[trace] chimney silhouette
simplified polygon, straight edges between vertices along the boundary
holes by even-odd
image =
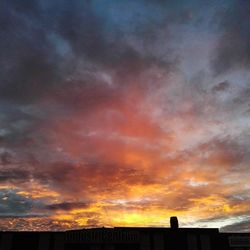
[[[178,218],[176,216],[172,216],[171,218],[170,216],[170,225],[171,229],[178,229],[179,227]]]

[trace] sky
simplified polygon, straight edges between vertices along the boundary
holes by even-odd
[[[1,0],[0,7],[0,230],[66,230],[80,228],[126,226],[140,226],[169,227],[169,216],[178,216],[181,227],[216,227],[223,231],[250,231],[250,26],[250,2],[246,0],[90,0]]]

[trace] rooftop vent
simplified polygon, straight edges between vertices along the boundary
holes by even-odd
[[[179,227],[178,218],[176,216],[172,216],[171,218],[170,216],[170,225],[171,229],[178,229]]]

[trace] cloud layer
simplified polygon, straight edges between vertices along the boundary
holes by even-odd
[[[244,1],[178,1],[124,1],[120,2],[108,0],[102,1],[31,1],[3,0],[0,5],[0,45],[1,49],[0,98],[0,207],[0,229],[17,230],[63,230],[71,228],[102,226],[168,226],[168,216],[179,215],[182,226],[215,226],[227,230],[249,230],[249,178],[250,150],[249,53],[248,48],[250,32],[247,22],[249,5]]]

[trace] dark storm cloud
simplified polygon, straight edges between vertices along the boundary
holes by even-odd
[[[0,145],[15,147],[28,144],[32,140],[33,132],[35,132],[35,129],[42,120],[38,117],[34,115],[30,115],[22,111],[21,109],[10,104],[9,106],[1,103],[0,106],[1,118],[0,116],[1,129],[2,133],[0,133]]]
[[[49,89],[53,88],[53,85],[60,80],[63,73],[58,70],[59,62],[59,57],[49,39],[49,34],[54,31],[47,29],[49,25],[44,20],[42,8],[39,1],[25,1],[25,3],[16,1],[1,1],[1,11],[3,14],[1,20],[1,40],[0,44],[2,52],[0,58],[1,64],[5,66],[1,68],[1,79],[0,92],[2,98],[7,98],[13,101],[30,102],[38,99],[45,94]]]
[[[18,169],[0,169],[0,182],[8,182],[13,183],[24,182],[28,181],[30,177],[30,173],[26,170]]]
[[[4,189],[0,190],[0,218],[31,218],[48,216],[54,212],[59,211],[70,211],[74,209],[88,208],[91,204],[84,202],[70,202],[54,203],[48,204],[44,203],[44,200],[40,199],[34,199],[22,196],[17,190]]]
[[[230,83],[228,81],[224,81],[222,82],[221,82],[216,85],[212,88],[212,91],[217,92],[221,92],[225,91],[230,87]]]
[[[110,33],[107,31],[105,19],[97,15],[90,2],[86,1],[57,1],[50,3],[47,1],[28,1],[22,2],[5,0],[1,2],[1,14],[0,26],[2,31],[0,46],[2,51],[0,59],[2,65],[0,91],[1,98],[3,98],[24,103],[34,102],[49,94],[56,96],[62,94],[61,89],[69,88],[73,89],[81,85],[74,86],[74,83],[66,80],[75,72],[79,60],[83,60],[89,64],[94,63],[94,68],[99,67],[111,68],[116,67],[125,68],[129,63],[133,63],[130,67],[134,72],[145,68],[149,62],[155,63],[156,59],[149,57],[140,55],[129,45],[123,42],[115,29]],[[83,87],[88,80],[88,76],[82,76],[81,82],[82,92],[89,91]],[[148,33],[153,32],[154,26],[146,32]],[[146,23],[144,20],[142,26]]]
[[[246,219],[242,220],[239,220],[241,221],[225,226],[220,228],[221,231],[224,232],[249,232],[250,228],[250,219]]]
[[[69,211],[73,209],[87,208],[89,205],[89,204],[81,202],[62,202],[64,203],[59,203],[47,205],[46,208],[47,209],[53,211],[60,210],[65,211]]]
[[[71,163],[64,162],[60,161],[60,162],[51,163],[50,165],[46,166],[40,165],[36,167],[37,171],[33,173],[33,178],[34,178],[43,184],[51,184],[56,187],[63,190],[63,186],[66,187],[66,192],[75,192],[80,188],[76,185],[73,185],[80,181],[79,178],[81,173],[81,169]]]
[[[46,38],[46,34],[39,20],[40,14],[39,6],[37,1],[24,1],[24,4],[17,1],[1,1],[1,19],[0,23],[1,31],[1,40],[0,44],[2,52],[0,58],[2,65],[5,65],[1,69],[1,82],[0,89],[1,97],[16,101],[29,102],[34,99],[45,93],[46,89],[50,85],[51,85],[56,77],[56,65],[51,47]]]
[[[250,5],[248,1],[241,0],[239,1],[234,1],[231,7],[224,10],[224,12],[217,13],[218,17],[214,19],[220,20],[219,23],[219,29],[222,34],[217,45],[216,54],[212,61],[212,67],[215,73],[216,74],[220,74],[230,70],[237,69],[249,69],[250,63],[250,25],[249,27],[250,19]]]
[[[0,155],[0,164],[3,165],[7,165],[11,163],[12,161],[12,157],[11,153],[7,152],[2,152]]]
[[[59,16],[55,24],[57,27],[57,32],[70,44],[73,51],[76,55],[84,56],[98,62],[103,58],[105,59],[109,56],[110,48],[105,40],[102,22],[102,20],[97,17],[93,10],[89,1],[74,1],[70,2],[64,1],[63,5],[60,2],[59,12],[60,10]],[[52,6],[48,6],[48,10],[53,11],[54,7],[52,4]]]
[[[12,213],[8,214],[9,213],[1,215],[0,216],[1,220],[6,219],[10,220],[13,219],[21,219],[36,218],[40,218],[45,216],[47,215],[39,214],[19,214],[15,212],[16,213],[10,214]]]
[[[27,216],[33,205],[33,201],[29,199],[17,194],[17,191],[4,189],[0,190],[0,217],[4,217],[23,216]]]

